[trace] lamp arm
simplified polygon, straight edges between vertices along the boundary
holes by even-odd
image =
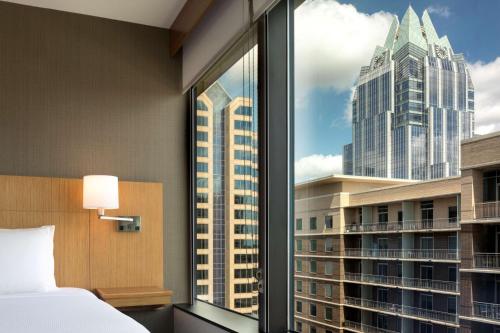
[[[115,217],[111,216],[99,215],[99,219],[104,220],[111,220],[122,221],[126,221],[133,222],[134,220],[133,218],[129,217]]]

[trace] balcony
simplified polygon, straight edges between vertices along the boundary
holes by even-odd
[[[493,201],[491,202],[487,202],[479,203],[475,204],[475,219],[478,220],[499,219],[500,217],[500,201]]]
[[[416,260],[427,260],[450,261],[459,261],[459,250],[437,249],[404,249],[406,250],[398,249],[370,249],[350,248],[346,248],[343,254],[347,257],[356,257],[374,259],[380,258],[389,259]]]
[[[345,280],[351,282],[362,282],[380,285],[385,285],[413,289],[419,289],[439,291],[450,293],[459,293],[459,286],[456,282],[450,281],[431,280],[414,278],[406,278],[394,276],[390,276],[366,274],[345,272]]]
[[[376,233],[381,232],[385,233],[398,232],[429,231],[443,230],[444,231],[455,230],[459,229],[459,221],[455,218],[440,218],[442,219],[424,220],[407,220],[403,222],[374,223],[372,224],[352,224],[345,227],[345,233]]]
[[[394,331],[376,327],[364,324],[357,322],[345,320],[343,327],[347,330],[355,332],[370,333],[395,333],[398,331]]]
[[[473,257],[473,267],[476,269],[495,270],[499,270],[500,268],[500,254],[496,253],[476,253]]]
[[[420,319],[429,320],[437,322],[451,324],[455,327],[458,323],[458,316],[457,314],[438,311],[433,310],[401,305],[392,303],[388,303],[352,297],[346,296],[345,299],[345,304],[362,308],[366,308],[366,309],[383,311],[390,314],[397,315],[401,315],[405,317],[415,317]]]
[[[479,302],[473,302],[473,317],[490,320],[499,321],[500,321],[500,304],[489,303]]]

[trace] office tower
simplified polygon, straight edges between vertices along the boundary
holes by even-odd
[[[352,149],[344,149],[344,160],[353,161],[352,173],[348,166],[343,173],[363,176],[424,180],[458,175],[460,162],[459,144],[461,140],[472,137],[474,132],[474,88],[463,55],[454,51],[447,36],[439,37],[426,10],[423,14],[421,21],[410,6],[399,24],[398,17],[394,18],[383,46],[377,46],[369,65],[362,67],[355,89],[352,105]]]
[[[197,98],[197,231],[197,298],[246,314],[257,314],[257,286],[255,276],[258,265],[258,173],[256,120],[252,99],[241,97],[232,98],[217,81]]]
[[[461,142],[461,175],[437,180],[417,181],[355,176],[330,176],[296,185],[295,218],[295,327],[297,331],[325,333],[334,332],[419,332],[448,333],[497,332],[500,325],[500,284],[497,277],[500,272],[500,152],[497,148],[500,143],[500,132],[468,139]]]

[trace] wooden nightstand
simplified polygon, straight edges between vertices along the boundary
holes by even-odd
[[[171,301],[172,291],[156,287],[135,287],[131,288],[97,288],[96,293],[99,298],[116,308],[150,307],[161,307],[172,302]]]

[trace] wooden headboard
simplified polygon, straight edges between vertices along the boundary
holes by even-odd
[[[83,209],[82,204],[83,184],[81,179],[73,179],[15,176],[0,176],[0,228],[27,228],[45,225],[56,225],[54,242],[55,270],[57,285],[61,287],[77,287],[89,289],[112,287],[154,286],[163,287],[163,188],[161,183],[119,182],[120,209],[107,211],[109,215],[140,215],[142,230],[138,232],[116,232],[116,221],[103,221],[98,219],[96,211]]]

